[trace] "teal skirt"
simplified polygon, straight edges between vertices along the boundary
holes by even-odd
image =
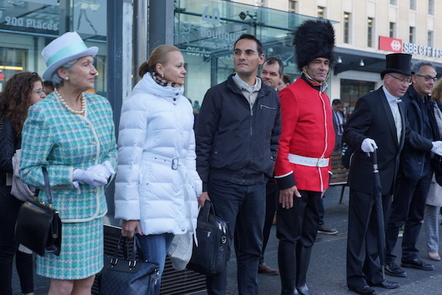
[[[100,272],[103,267],[103,218],[99,218],[88,222],[80,223],[62,223],[62,244],[60,256],[56,256],[52,254],[47,254],[43,257],[37,255],[37,267],[36,271],[38,275],[54,279],[65,280],[73,280],[84,279]]]

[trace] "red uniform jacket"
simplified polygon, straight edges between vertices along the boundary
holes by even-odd
[[[275,177],[281,189],[288,188],[294,185],[300,190],[316,191],[318,192],[323,191],[329,187],[329,171],[331,171],[331,159],[328,167],[314,167],[295,164],[289,162],[288,157],[289,153],[301,156],[313,158],[329,158],[334,148],[335,142],[335,134],[332,119],[332,111],[330,101],[328,97],[325,93],[318,90],[319,88],[311,85],[301,78],[299,78],[291,85],[281,90],[280,95],[282,123],[282,129],[275,168]]]

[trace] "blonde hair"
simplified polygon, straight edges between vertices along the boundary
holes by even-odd
[[[170,45],[161,45],[157,47],[151,52],[149,59],[142,64],[140,65],[138,73],[140,77],[142,77],[148,72],[155,72],[156,66],[158,63],[164,65],[168,62],[167,56],[169,52],[180,51],[180,49],[174,46]]]
[[[433,100],[438,100],[442,99],[442,79],[439,79],[434,85],[431,91],[431,96]]]

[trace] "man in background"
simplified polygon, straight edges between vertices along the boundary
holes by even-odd
[[[264,260],[264,254],[269,238],[271,229],[275,215],[277,202],[278,202],[279,191],[275,179],[271,176],[266,185],[266,211],[263,230],[263,244],[262,251],[258,268],[258,273],[270,275],[278,275],[279,271],[268,266]],[[260,77],[265,84],[276,90],[281,81],[283,74],[284,66],[282,62],[279,58],[271,56],[266,59],[263,64]]]
[[[430,165],[431,155],[430,149],[424,149],[420,146],[414,146],[406,142],[401,157],[396,186],[386,233],[386,273],[392,276],[401,277],[407,277],[407,273],[395,264],[395,258],[394,249],[398,238],[399,228],[404,225],[402,248],[401,267],[430,271],[435,267],[419,258],[419,251],[416,245],[423,219],[426,201],[430,186],[433,171]],[[405,107],[410,128],[429,142],[439,140],[439,132],[434,113],[434,102],[430,96],[437,74],[434,66],[429,62],[419,62],[412,65],[412,84],[402,98]]]
[[[336,136],[335,139],[335,146],[334,150],[337,151],[342,151],[342,138],[344,130],[345,120],[345,116],[343,112],[343,105],[341,100],[339,99],[335,99],[332,101],[333,117],[333,123]]]

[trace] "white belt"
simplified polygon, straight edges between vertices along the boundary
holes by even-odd
[[[289,154],[288,157],[289,162],[295,164],[306,166],[317,167],[328,167],[329,163],[329,158],[314,158],[301,156],[293,154]]]

